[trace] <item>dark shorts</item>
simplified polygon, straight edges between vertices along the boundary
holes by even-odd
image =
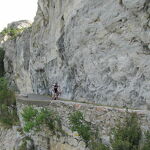
[[[58,90],[56,89],[54,89],[54,93],[58,93]]]

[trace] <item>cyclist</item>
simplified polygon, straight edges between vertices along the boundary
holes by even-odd
[[[54,83],[52,87],[53,94],[52,98],[55,100],[59,98],[58,97],[60,94],[60,87],[56,81],[55,85]]]

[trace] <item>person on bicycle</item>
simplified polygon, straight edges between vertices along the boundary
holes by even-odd
[[[54,96],[53,95],[54,100],[58,99],[58,95],[60,94],[59,89],[60,85],[59,87],[58,83],[56,83],[52,86],[53,90]]]

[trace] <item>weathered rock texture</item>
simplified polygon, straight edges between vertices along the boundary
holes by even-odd
[[[99,134],[101,135],[103,143],[104,143],[109,146],[109,140],[112,130],[119,121],[123,119],[126,115],[126,109],[122,109],[110,107],[99,106],[90,104],[80,103],[71,102],[59,101],[42,100],[36,99],[18,98],[17,102],[18,112],[22,127],[24,126],[24,122],[22,119],[21,113],[22,113],[24,108],[29,106],[30,105],[37,109],[47,108],[47,109],[56,111],[59,115],[62,121],[62,127],[66,134],[66,136],[60,136],[60,139],[53,135],[47,133],[49,133],[45,128],[40,132],[30,132],[30,136],[33,141],[36,150],[87,150],[89,149],[85,147],[85,143],[83,142],[82,138],[80,138],[77,132],[72,132],[69,125],[69,121],[68,116],[73,112],[77,110],[83,112],[85,119],[92,124],[95,128],[96,129],[98,127]],[[136,112],[138,116],[141,127],[143,131],[149,130],[150,126],[150,116],[148,111],[142,110],[129,110],[129,112]]]
[[[17,147],[20,141],[21,137],[20,133],[16,130],[19,128],[14,126],[13,128],[8,129],[4,127],[0,126],[0,150],[19,150],[14,148]]]
[[[30,55],[30,35],[31,29],[29,28],[31,25],[32,24],[28,21],[17,21],[19,22],[14,22],[10,24],[8,24],[8,28],[19,29],[26,28],[22,34],[21,33],[16,37],[12,37],[9,35],[1,35],[0,38],[0,47],[3,47],[5,51],[4,68],[5,66],[6,77],[9,79],[10,83],[10,87],[14,88],[22,93],[27,93],[25,92],[31,93],[32,91],[32,89],[30,79],[29,65]]]
[[[109,105],[125,106],[145,109],[150,103],[150,75],[150,19],[150,0],[71,0],[39,0],[37,13],[31,31],[29,30],[25,31],[22,35],[15,40],[9,41],[4,46],[6,51],[5,64],[6,71],[12,77],[21,93],[47,93],[47,89],[56,81],[60,84],[63,90],[62,97],[73,99],[87,100],[98,103]]]

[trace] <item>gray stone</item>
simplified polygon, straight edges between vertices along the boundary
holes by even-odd
[[[13,126],[13,127],[9,129],[2,126],[0,126],[0,150],[18,150],[16,149],[15,149],[18,144],[18,140],[19,142],[22,137],[21,133],[17,131],[20,127],[16,126]]]
[[[120,1],[114,0],[79,0],[67,1],[57,0],[53,1],[43,0],[39,0],[37,13],[31,29],[26,30],[22,35],[15,40],[1,40],[6,51],[5,60],[5,69],[10,80],[15,82],[16,86],[21,93],[32,93],[46,94],[53,83],[57,81],[60,85],[62,89],[62,93],[61,97],[68,99],[78,99],[84,101],[88,101],[105,105],[122,106],[144,109],[150,100],[149,90],[150,82],[149,76],[150,72],[149,66],[150,62],[149,56],[150,52],[149,46],[150,42],[150,38],[149,17],[150,13],[149,8],[150,4],[148,0],[124,0]]]

